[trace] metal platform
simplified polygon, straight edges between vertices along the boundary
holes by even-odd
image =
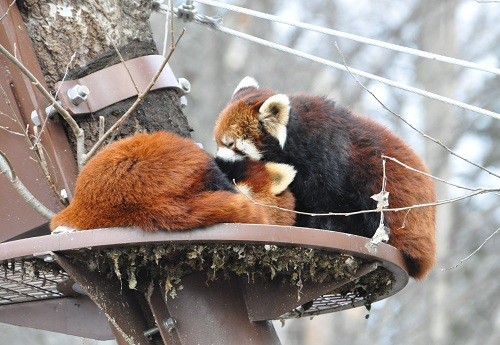
[[[151,340],[142,334],[149,329],[160,334],[165,344],[188,344],[212,336],[221,344],[230,344],[240,335],[227,333],[227,328],[216,331],[211,327],[209,332],[197,323],[197,319],[215,318],[221,322],[227,319],[247,326],[257,344],[280,344],[267,320],[312,316],[365,305],[390,296],[399,291],[408,283],[408,277],[401,254],[394,248],[385,244],[379,245],[376,255],[372,255],[364,246],[370,239],[336,232],[305,228],[246,224],[220,224],[213,227],[173,233],[164,232],[148,233],[132,228],[103,229],[37,237],[0,244],[0,261],[3,268],[0,272],[0,322],[22,325],[99,339],[127,337],[137,344],[152,344]],[[201,259],[208,266],[181,278],[182,289],[178,289],[176,299],[165,295],[165,286],[152,286],[148,296],[137,298],[139,288],[129,289],[125,277],[127,270],[123,270],[123,281],[119,282],[112,270],[90,268],[85,262],[103,259],[109,251],[132,251],[137,257],[137,248],[172,248],[182,251],[199,245],[216,246],[219,251],[236,246],[259,250],[272,248],[277,251],[276,261],[286,260],[286,256],[280,257],[278,251],[296,247],[301,256],[306,249],[308,254],[334,258],[340,265],[355,264],[348,274],[336,276],[326,274],[335,268],[323,267],[326,278],[322,282],[304,278],[300,285],[283,283],[278,274],[272,281],[263,275],[251,280],[249,275],[229,270],[223,274],[230,279],[208,280],[206,271],[211,268],[210,255]],[[106,319],[112,323],[110,329],[91,329],[98,319],[102,322]],[[239,268],[248,263],[248,258],[237,254],[234,259]],[[161,322],[174,319],[179,323],[174,332]],[[46,316],[43,320],[37,319],[38,311],[44,311]],[[262,266],[252,257],[252,269]],[[319,265],[312,258],[310,270]],[[50,321],[64,318],[64,325]],[[290,267],[286,273],[293,277],[294,268]],[[128,303],[130,307],[122,308],[118,303]],[[128,331],[133,328],[140,330],[131,335]],[[156,253],[156,263],[163,264]],[[53,320],[50,315],[51,310],[56,311]],[[24,315],[36,315],[32,319]],[[76,304],[82,308],[74,310]]]

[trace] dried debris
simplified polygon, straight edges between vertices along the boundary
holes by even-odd
[[[271,245],[223,244],[162,244],[100,249],[84,249],[65,254],[76,264],[83,266],[109,279],[120,279],[123,288],[135,289],[145,292],[152,281],[158,282],[173,299],[182,288],[182,278],[191,273],[205,270],[208,281],[228,278],[230,274],[235,274],[253,282],[288,284],[297,287],[298,294],[306,282],[330,282],[352,277],[366,261],[346,254],[342,254],[301,247],[286,247]],[[394,280],[392,273],[380,266],[374,271],[343,286],[330,293],[350,298],[363,299],[365,305],[368,309],[371,303],[391,291]],[[61,268],[55,263],[47,263],[42,260],[31,260],[22,262],[25,279],[43,279],[43,272],[58,272]],[[3,261],[2,265],[6,277],[13,265]]]

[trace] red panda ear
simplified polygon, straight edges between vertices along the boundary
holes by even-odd
[[[281,147],[283,148],[286,140],[287,132],[286,127],[288,123],[290,108],[290,102],[288,96],[281,94],[277,94],[268,98],[259,108],[259,119],[264,126],[265,129],[278,140]]]
[[[249,76],[245,76],[240,82],[235,89],[232,96],[233,101],[234,100],[238,97],[234,97],[238,94],[237,93],[244,89],[256,89],[260,88],[256,80]]]
[[[294,180],[296,173],[296,169],[292,166],[287,164],[279,163],[268,162],[264,165],[269,174],[271,179],[271,192],[275,195],[281,194],[290,184]]]

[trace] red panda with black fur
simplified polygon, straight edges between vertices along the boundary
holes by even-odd
[[[60,226],[81,230],[101,228],[134,226],[150,232],[162,229],[178,231],[211,225],[224,222],[247,223],[266,223],[288,225],[293,225],[295,217],[275,219],[271,211],[252,202],[244,195],[238,192],[233,184],[218,167],[213,157],[199,147],[192,140],[167,132],[156,132],[151,134],[141,133],[113,143],[103,149],[84,166],[76,181],[74,197],[70,205],[52,218],[50,225],[51,231]],[[294,205],[293,195],[285,189],[293,179],[296,172],[291,166],[259,162],[251,165],[255,173],[241,178],[239,182],[258,200],[274,203],[278,206],[289,207]]]
[[[246,157],[259,161],[269,161],[288,164],[294,167],[297,173],[289,188],[296,198],[295,210],[312,213],[347,212],[375,209],[377,204],[370,196],[381,192],[383,172],[381,155],[393,157],[418,170],[426,172],[427,168],[417,154],[396,135],[384,127],[367,118],[357,115],[326,98],[303,94],[289,96],[259,87],[254,78],[246,77],[238,85],[229,104],[221,112],[215,126],[214,135],[218,148],[217,159],[236,163]],[[385,224],[390,230],[389,243],[401,251],[405,259],[410,276],[419,279],[424,278],[434,265],[436,260],[435,221],[435,207],[418,207],[409,211],[385,212]],[[389,193],[389,208],[396,208],[435,202],[435,191],[432,179],[424,175],[411,171],[392,161],[386,161],[387,189]],[[296,225],[344,232],[372,238],[380,223],[380,212],[348,216],[317,216],[297,215]]]

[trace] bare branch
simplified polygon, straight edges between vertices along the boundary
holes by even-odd
[[[313,213],[293,210],[273,205],[270,205],[258,202],[242,191],[237,185],[233,178],[233,183],[236,187],[237,190],[255,204],[264,207],[272,208],[287,212],[291,212],[302,215],[306,215],[315,217],[318,216],[350,216],[362,214],[380,212],[380,209],[376,208],[377,209],[364,210],[349,212],[339,212],[317,213]],[[393,208],[385,208],[383,212],[394,212],[405,211],[418,208],[438,206],[456,202],[473,197],[477,195],[489,193],[496,193],[500,192],[500,189],[478,189],[469,194],[447,199],[439,200],[433,203],[417,204],[403,207]]]
[[[104,116],[99,116],[99,124],[98,137],[99,139],[103,137],[104,136],[105,126],[105,120]]]
[[[0,17],[0,21],[2,21],[8,14],[12,6],[15,4],[16,0],[13,0],[9,5],[7,11]]]
[[[84,131],[80,128],[76,122],[71,116],[55,99],[41,84],[31,72],[14,56],[2,45],[0,43],[0,53],[6,57],[10,61],[27,77],[46,99],[51,103],[52,103],[59,113],[68,124],[76,138],[76,145],[77,159],[79,168],[81,168],[83,165],[80,157],[84,157]]]
[[[392,157],[384,155],[381,156],[384,158],[390,160],[410,170],[426,176],[431,178],[437,181],[453,186],[457,188],[463,189],[471,191],[475,191],[480,190],[485,188],[472,188],[456,184],[437,177],[425,172],[421,171],[410,166]]]
[[[138,94],[137,98],[131,106],[123,116],[114,123],[94,145],[84,157],[81,164],[85,164],[86,161],[92,157],[104,142],[107,139],[125,122],[136,109],[154,85],[175,50],[176,46],[184,34],[185,30],[182,30],[174,46],[170,50],[168,55],[164,59],[159,69],[151,81],[143,92]]]
[[[133,84],[135,89],[138,94],[140,93],[140,91],[128,67],[116,44],[112,38],[111,38],[107,32],[105,32],[108,39],[109,39],[113,46],[115,51],[117,54],[121,62],[124,66]]]
[[[483,241],[481,245],[469,255],[463,259],[457,264],[455,266],[443,269],[440,270],[442,271],[446,271],[451,270],[456,268],[471,257],[479,251],[492,237],[500,231],[500,228],[499,228],[495,231]]]
[[[12,130],[8,127],[4,126],[0,126],[0,130],[1,129],[5,131],[14,135],[23,136],[24,136],[24,133],[16,132]]]
[[[35,139],[33,144],[32,146],[34,147],[38,145],[41,139],[42,132],[43,132],[49,120],[48,116],[46,116],[40,130],[36,136],[35,134]],[[74,52],[71,57],[70,60],[66,66],[65,72],[63,77],[62,79],[63,83],[66,80],[69,69],[76,55],[76,52]],[[54,99],[57,99],[60,91],[60,87],[62,86],[62,83],[61,83],[55,94]],[[55,106],[54,102],[50,105]]]
[[[16,174],[9,160],[4,152],[0,151],[0,174],[4,174],[21,197],[40,214],[47,219],[51,219],[54,215],[54,213],[48,209],[34,197],[34,196],[19,179]]]
[[[347,65],[342,52],[338,46],[337,42],[334,43],[343,60],[343,64],[353,79],[365,90],[386,110],[393,115],[397,117],[401,120],[412,129],[421,135],[425,138],[430,140],[437,144],[446,150],[451,154],[457,157],[470,164],[475,166],[480,169],[495,177],[500,178],[500,175],[497,174],[484,167],[479,164],[475,163],[464,157],[458,154],[444,144],[440,141],[426,134],[415,127],[405,119],[402,115],[396,113],[387,107],[374,93],[361,83],[357,77],[352,73],[350,69]]]

